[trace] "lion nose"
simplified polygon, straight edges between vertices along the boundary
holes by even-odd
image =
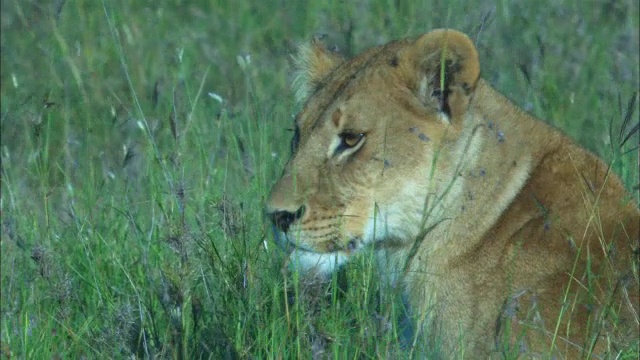
[[[269,215],[273,223],[279,230],[283,232],[287,232],[292,223],[299,219],[304,215],[305,207],[301,206],[297,211],[293,212],[280,210],[272,212]]]

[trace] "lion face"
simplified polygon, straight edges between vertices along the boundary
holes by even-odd
[[[278,241],[292,250],[292,260],[303,269],[314,269],[321,273],[328,273],[347,261],[355,253],[368,246],[391,247],[414,240],[425,225],[427,211],[432,216],[430,202],[449,188],[455,173],[457,139],[461,136],[461,122],[479,74],[476,50],[464,34],[448,30],[432,31],[414,41],[396,42],[372,49],[349,61],[345,61],[327,50],[317,41],[302,49],[299,59],[298,98],[306,104],[296,118],[291,160],[286,165],[281,179],[274,185],[267,204],[267,211],[278,231]]]

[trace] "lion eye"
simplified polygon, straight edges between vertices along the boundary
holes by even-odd
[[[343,158],[343,156],[347,156],[354,153],[360,149],[364,143],[364,141],[366,138],[366,134],[357,132],[350,131],[346,131],[339,134],[337,140],[334,144],[333,150],[327,155],[330,157],[335,157],[339,160]]]
[[[340,146],[341,150],[350,149],[356,147],[364,138],[365,134],[363,133],[355,133],[347,132],[339,135],[341,140],[341,142]]]

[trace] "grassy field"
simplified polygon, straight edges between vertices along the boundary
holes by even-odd
[[[410,352],[403,342],[402,305],[394,295],[379,291],[371,262],[365,257],[350,266],[329,285],[303,282],[283,269],[284,254],[273,243],[270,228],[261,214],[264,200],[288,157],[293,114],[297,111],[289,85],[291,80],[290,53],[315,33],[325,33],[344,53],[353,54],[375,44],[448,26],[467,32],[478,43],[483,76],[525,109],[559,127],[583,145],[607,159],[638,197],[638,133],[621,146],[627,132],[638,124],[639,52],[639,8],[636,0],[478,1],[251,1],[6,1],[1,2],[1,285],[0,357],[7,358],[294,358],[405,358]]]

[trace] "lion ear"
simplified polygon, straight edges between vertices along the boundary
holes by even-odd
[[[452,122],[461,118],[466,111],[472,94],[478,81],[480,69],[477,51],[472,41],[463,33],[448,29],[438,29],[418,37],[408,50],[411,67],[410,71],[413,85],[422,101],[426,104],[435,104],[446,117],[446,121]]]
[[[344,58],[334,49],[327,48],[323,40],[327,36],[321,35],[317,35],[308,43],[304,44],[299,47],[297,55],[294,56],[295,74],[293,84],[296,100],[301,103],[304,103],[310,95],[322,85],[328,74],[344,61]]]

